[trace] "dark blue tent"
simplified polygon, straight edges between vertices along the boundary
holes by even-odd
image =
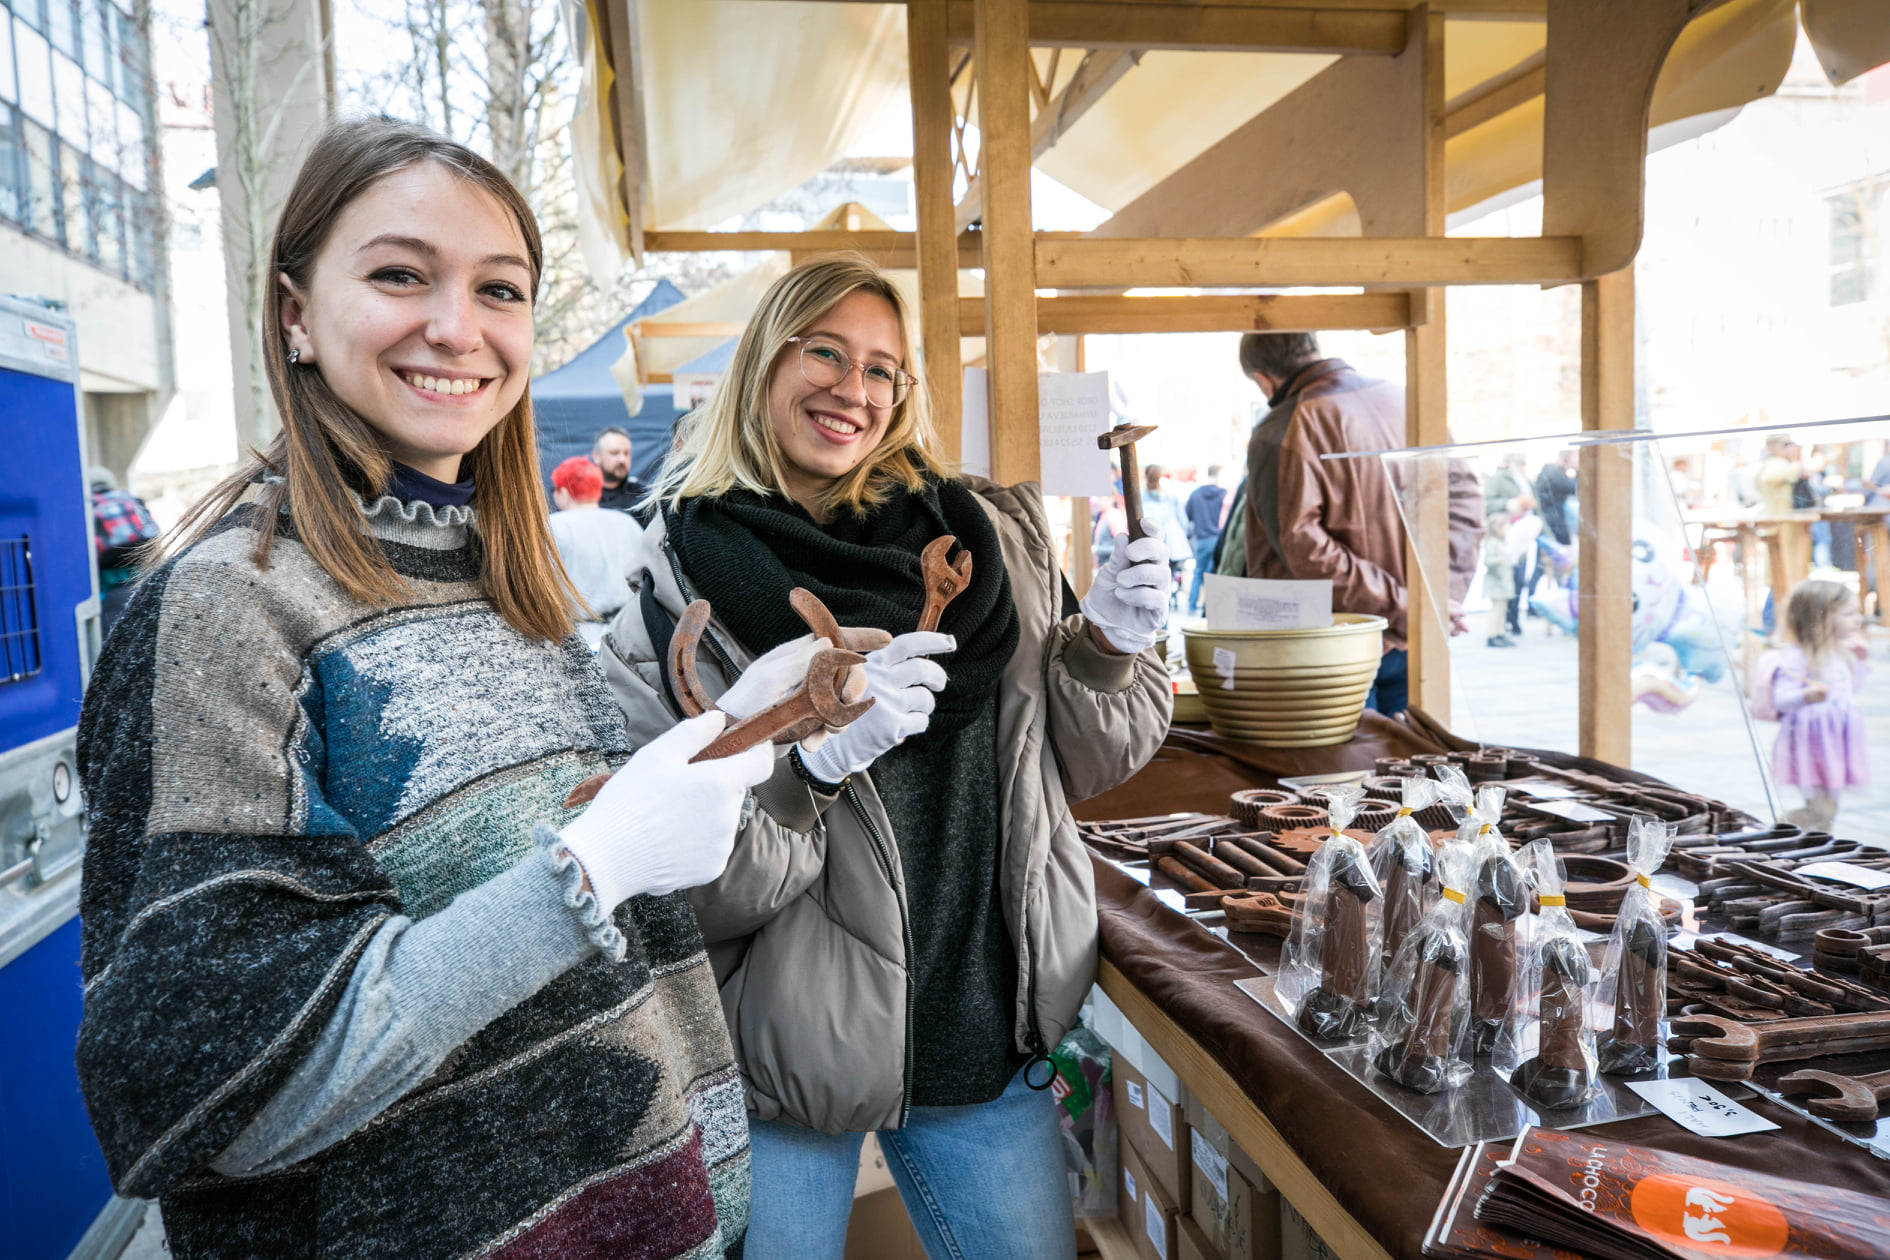
[[[624,326],[682,302],[685,296],[667,280],[660,280],[650,294],[625,318],[565,364],[531,382],[541,466],[549,494],[549,475],[559,462],[574,455],[588,455],[598,432],[613,425],[627,429],[633,444],[633,475],[647,482],[668,446],[673,425],[682,413],[675,406],[669,384],[644,385],[642,410],[628,417],[621,387],[610,373],[611,366],[628,350]]]

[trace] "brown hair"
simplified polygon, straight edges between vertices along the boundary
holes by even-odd
[[[901,329],[902,367],[916,379],[904,399],[894,410],[882,440],[852,471],[834,481],[821,506],[829,511],[843,507],[859,515],[899,491],[917,492],[928,475],[948,479],[954,473],[939,455],[930,397],[918,355],[910,306],[886,272],[856,253],[812,258],[791,268],[767,289],[743,331],[729,367],[708,402],[679,423],[675,443],[666,458],[653,492],[654,500],[672,505],[687,497],[719,496],[739,485],[760,494],[787,493],[781,453],[768,416],[768,391],[774,371],[783,355],[794,351],[789,339],[803,335],[847,295],[862,290],[881,296],[893,307]]]
[[[1854,598],[1845,584],[1823,579],[1809,579],[1799,583],[1793,590],[1787,602],[1784,618],[1786,637],[1804,653],[1813,678],[1818,676],[1828,655],[1835,647],[1832,623],[1836,613]]]
[[[407,587],[363,528],[357,495],[378,496],[390,482],[393,464],[372,427],[337,398],[319,369],[290,368],[281,328],[282,273],[306,292],[316,257],[343,210],[378,180],[421,162],[433,161],[497,199],[515,220],[526,245],[534,302],[544,257],[536,221],[524,197],[497,168],[474,152],[424,128],[384,117],[332,123],[321,133],[300,169],[277,223],[262,315],[263,367],[282,427],[273,442],[190,511],[161,551],[173,557],[202,537],[258,482],[264,483],[258,502],[252,559],[266,570],[282,513],[286,507],[299,543],[350,597],[366,604],[389,604],[403,597]],[[515,406],[463,460],[462,473],[476,483],[481,591],[504,620],[527,636],[556,641],[571,633],[573,588],[557,556],[542,495],[529,386]]]

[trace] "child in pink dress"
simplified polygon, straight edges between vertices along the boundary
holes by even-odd
[[[1844,789],[1868,785],[1864,720],[1854,701],[1866,671],[1861,612],[1850,589],[1836,582],[1814,579],[1799,583],[1788,600],[1784,627],[1790,644],[1782,653],[1771,686],[1782,725],[1771,758],[1776,782],[1797,786],[1805,797],[1804,806],[1787,814],[1785,820],[1810,830],[1827,830],[1836,814],[1838,796]]]

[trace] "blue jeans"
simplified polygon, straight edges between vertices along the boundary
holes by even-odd
[[[930,1260],[1074,1259],[1074,1222],[1055,1099],[1048,1091],[1030,1091],[1021,1071],[996,1101],[980,1105],[912,1108],[905,1128],[880,1133],[881,1151]],[[745,1260],[838,1260],[842,1257],[863,1139],[862,1133],[825,1134],[793,1125],[750,1119],[752,1205],[744,1249]]]
[[[1191,613],[1198,611],[1203,579],[1212,560],[1213,552],[1219,538],[1218,534],[1202,538],[1198,538],[1193,541],[1194,573],[1185,609]]]
[[[1394,716],[1408,708],[1407,649],[1397,649],[1384,653],[1376,678],[1366,700],[1366,707],[1387,716]]]

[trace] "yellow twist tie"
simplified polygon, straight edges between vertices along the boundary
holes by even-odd
[[[1479,837],[1486,835],[1493,829],[1493,823],[1485,822],[1481,824],[1478,833]]]
[[[1636,874],[1636,881],[1641,887],[1651,889],[1651,881],[1648,875],[1644,874]]]
[[[1329,827],[1332,838],[1344,838],[1344,834],[1338,827]]]
[[[1539,900],[1541,905],[1547,907],[1562,906],[1566,906],[1566,898],[1562,895],[1548,894],[1550,895],[1540,895]]]
[[[1443,897],[1455,903],[1460,905],[1465,903],[1465,896],[1463,892],[1446,887],[1442,889]]]
[[[1397,813],[1397,817],[1405,817],[1411,815],[1414,811],[1409,807],[1401,806]]]

